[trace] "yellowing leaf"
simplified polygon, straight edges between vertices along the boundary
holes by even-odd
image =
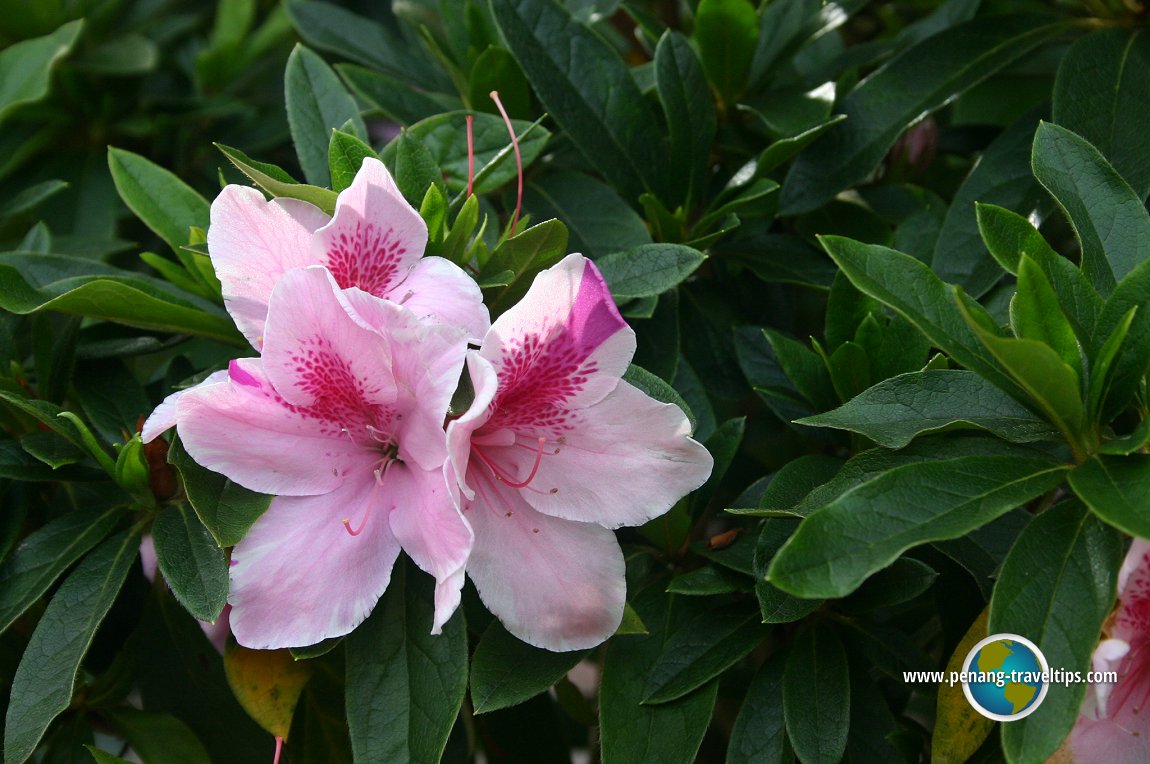
[[[290,729],[293,713],[301,693],[311,676],[313,670],[308,663],[295,661],[289,650],[252,650],[230,642],[223,657],[227,679],[233,693],[246,712],[269,733],[286,741]]]
[[[944,683],[938,688],[936,722],[932,743],[932,761],[942,764],[960,764],[970,758],[989,735],[995,723],[977,712],[966,699],[961,684],[956,682],[953,686]],[[987,636],[989,609],[984,609],[957,646],[946,667],[948,676],[953,672],[961,672],[966,655],[976,643]]]

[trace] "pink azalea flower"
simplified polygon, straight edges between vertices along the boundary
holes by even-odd
[[[424,323],[406,308],[354,289],[341,290],[326,269],[315,267],[286,272],[271,292],[262,358],[234,360],[222,378],[186,391],[175,402],[175,416],[185,448],[197,462],[253,490],[277,496],[233,551],[231,573],[231,628],[239,643],[256,649],[301,646],[348,633],[366,617],[387,586],[394,561],[402,547],[419,566],[437,578],[434,634],[458,605],[472,533],[448,492],[443,470],[447,454],[443,422],[466,352],[466,330]]]
[[[1150,541],[1135,538],[1119,572],[1118,589],[1119,605],[1108,623],[1107,638],[1101,641],[1093,654],[1093,671],[1117,671],[1117,684],[1096,684],[1091,687],[1071,735],[1054,760],[1089,763],[1106,761],[1112,764],[1139,764],[1150,761]]]
[[[421,258],[427,242],[427,227],[420,214],[405,201],[385,166],[378,160],[366,157],[351,186],[339,194],[333,218],[308,202],[287,198],[267,199],[255,188],[227,185],[212,203],[208,241],[210,256],[223,288],[224,303],[241,331],[258,350],[262,344],[269,297],[280,276],[291,269],[319,264],[328,268],[340,288],[357,288],[372,295],[401,303],[420,317],[465,328],[471,338],[481,338],[490,323],[477,283],[450,261],[437,257]]]
[[[624,560],[611,528],[643,523],[668,511],[678,499],[704,483],[714,464],[707,450],[690,438],[689,422],[677,406],[659,403],[620,379],[634,354],[636,338],[617,311],[607,287],[595,266],[580,255],[572,255],[538,275],[524,299],[493,323],[478,352],[469,352],[467,362],[476,398],[467,412],[447,426],[451,468],[476,540],[466,568],[486,605],[517,638],[550,650],[582,649],[602,642],[618,628],[625,603]]]

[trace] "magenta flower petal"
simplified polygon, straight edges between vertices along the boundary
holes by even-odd
[[[339,487],[352,470],[368,475],[377,457],[350,437],[341,437],[342,423],[292,405],[283,400],[267,378],[258,359],[242,359],[231,363],[231,375],[226,382],[191,389],[177,403],[180,437],[189,454],[204,467],[223,474],[251,490],[280,495],[311,495],[327,493]]]
[[[530,644],[557,652],[596,646],[614,633],[620,624],[625,602],[625,567],[622,552],[612,532],[594,524],[573,522],[543,515],[526,504],[518,492],[499,485],[488,477],[478,477],[475,484],[477,498],[465,514],[475,532],[475,545],[466,568],[485,604],[513,635]]]
[[[626,370],[635,351],[635,335],[620,316],[602,276],[590,261],[574,253],[538,275],[523,299],[494,322],[479,353],[495,367],[500,380],[497,408],[502,419],[535,422],[549,417],[555,409],[573,409],[592,405],[610,393]]]
[[[609,528],[640,525],[668,511],[681,497],[703,485],[711,473],[714,461],[705,447],[690,438],[690,423],[679,407],[656,401],[622,380],[613,392],[593,407],[574,411],[566,429],[537,428],[518,431],[512,447],[482,447],[485,458],[514,480],[522,482],[535,470],[529,489],[522,492],[523,499],[540,512],[571,520],[594,522]]]
[[[291,269],[316,263],[311,251],[314,232],[330,220],[329,216],[311,204],[291,199],[266,200],[261,192],[249,187],[230,185],[223,189],[211,205],[211,220],[207,240],[211,259],[221,283],[226,306],[240,330],[257,349],[261,347],[268,299],[279,276]]]
[[[366,618],[386,588],[400,548],[378,506],[381,487],[375,480],[348,480],[343,487],[322,496],[276,498],[234,549],[231,569],[230,624],[238,642],[248,647],[262,649],[303,646],[348,633]],[[362,525],[357,536],[350,535],[341,520]]]
[[[474,538],[470,527],[460,511],[451,502],[442,470],[427,471],[396,464],[386,475],[387,498],[391,505],[389,520],[392,532],[404,550],[420,568],[436,579],[434,621],[431,634],[439,634],[444,624],[459,604],[464,580],[464,567]]]

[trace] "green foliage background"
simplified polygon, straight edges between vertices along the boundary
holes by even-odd
[[[1115,597],[1115,578],[1129,536],[1150,537],[1150,430],[1145,376],[1150,365],[1150,149],[1146,142],[1150,49],[1141,2],[771,0],[396,0],[392,3],[151,0],[0,0],[0,677],[5,761],[115,761],[131,747],[146,763],[271,760],[273,734],[288,735],[287,761],[566,761],[577,748],[604,762],[965,761],[1042,762],[1057,750],[1076,719],[1086,686],[1054,686],[1036,714],[998,730],[944,690],[902,682],[902,671],[941,669],[986,633],[1015,632],[1036,641],[1052,666],[1085,672]],[[268,658],[213,650],[194,621],[216,619],[227,600],[227,555],[268,501],[193,463],[178,445],[143,447],[138,423],[164,396],[249,351],[224,310],[204,242],[210,199],[229,181],[331,208],[364,156],[379,154],[430,226],[429,250],[471,269],[495,315],[517,301],[535,274],[572,250],[594,257],[640,341],[629,381],[684,408],[717,462],[713,479],[662,518],[619,534],[628,558],[629,609],[620,633],[596,650],[556,655],[519,643],[485,612],[472,590],[442,636],[430,637],[430,580],[403,562],[371,619],[346,638]],[[527,167],[523,218],[512,236],[516,172],[506,132],[487,93],[495,89],[509,108]],[[241,688],[252,676],[282,690],[303,687],[295,708],[250,702]],[[465,115],[475,115],[476,196],[466,197]],[[136,560],[145,533],[153,536],[161,575],[149,585]],[[588,697],[567,676],[579,662],[598,679]]]

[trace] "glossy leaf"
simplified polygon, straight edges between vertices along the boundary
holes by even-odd
[[[744,89],[752,60],[756,50],[759,33],[759,24],[754,5],[748,0],[701,0],[695,14],[695,39],[699,47],[703,67],[710,82],[718,94],[723,104],[732,105]]]
[[[335,69],[353,93],[367,105],[370,111],[378,111],[402,125],[411,125],[422,120],[461,106],[457,98],[441,93],[425,92],[400,78],[368,68],[351,64],[335,64]]]
[[[237,149],[217,143],[217,147],[228,159],[234,165],[257,185],[274,197],[284,197],[298,199],[312,204],[329,214],[333,214],[337,196],[335,191],[317,186],[297,183],[285,172],[277,166],[253,160]]]
[[[103,543],[72,572],[57,591],[28,642],[12,681],[12,695],[20,700],[8,706],[4,737],[4,757],[6,762],[22,762],[31,756],[51,722],[70,705],[81,664],[95,636],[96,631],[111,607],[138,553],[140,538],[138,531],[124,531]]]
[[[776,554],[795,531],[799,521],[792,518],[776,518],[765,522],[759,535],[755,546],[753,563],[755,579],[755,592],[763,623],[791,623],[805,618],[823,605],[823,599],[804,599],[785,592],[766,580],[767,571]]]
[[[1080,499],[1102,520],[1130,535],[1145,538],[1150,537],[1150,454],[1132,454],[1128,456],[1094,456],[1073,470],[1068,477],[1071,486]]]
[[[558,220],[548,220],[518,233],[501,244],[494,252],[480,275],[481,280],[493,274],[510,273],[505,287],[485,297],[493,318],[516,303],[527,291],[537,273],[559,262],[567,254],[568,228]]]
[[[508,633],[499,622],[494,621],[485,631],[476,648],[471,660],[470,684],[473,713],[480,714],[516,705],[548,689],[565,676],[585,656],[587,651],[553,652],[527,645]]]
[[[800,761],[805,762],[839,761],[846,748],[850,718],[850,683],[846,654],[838,634],[828,622],[816,621],[800,632],[788,654],[783,680],[783,703],[788,736]]]
[[[786,652],[778,651],[759,668],[750,684],[731,733],[726,760],[726,764],[771,764],[785,761],[786,735],[783,700],[783,681]]]
[[[297,45],[289,58],[285,74],[285,95],[289,127],[303,173],[309,183],[320,186],[328,186],[331,180],[328,162],[328,150],[332,130],[341,128],[350,120],[357,136],[366,136],[366,131],[355,102],[347,92],[336,74],[318,55],[302,45]]]
[[[1099,29],[1079,39],[1062,58],[1053,90],[1053,118],[1056,123],[1082,137],[1097,149],[1143,200],[1150,192],[1150,156],[1137,125],[1150,119],[1150,110],[1144,95],[1150,87],[1150,36],[1143,29]]]
[[[462,703],[467,685],[467,640],[462,611],[454,615],[438,636],[430,635],[433,611],[433,580],[403,560],[394,568],[388,589],[366,622],[347,638],[347,692],[348,728],[357,761],[439,761]]]
[[[122,149],[110,147],[108,151],[108,163],[116,188],[124,202],[141,220],[175,251],[189,243],[189,227],[194,226],[207,229],[209,221],[209,204],[200,194],[171,172],[159,166],[142,156]]]
[[[627,200],[634,201],[645,191],[661,192],[663,184],[665,162],[660,160],[661,132],[655,117],[618,54],[596,34],[571,18],[565,9],[550,0],[513,0],[491,4],[492,14],[508,46],[548,112],[592,165],[605,175]]]
[[[1073,328],[1061,309],[1058,298],[1045,274],[1033,259],[1023,255],[1019,262],[1017,290],[1010,306],[1011,325],[1016,337],[1042,342],[1054,350],[1057,355],[1081,377],[1083,365],[1082,353]]]
[[[0,69],[6,73],[0,81],[0,122],[21,105],[38,101],[48,94],[51,75],[58,61],[67,56],[78,39],[83,27],[83,21],[77,20],[65,24],[46,36],[23,40],[7,46],[0,54]]]
[[[1050,193],[1073,225],[1082,248],[1082,268],[1098,291],[1105,296],[1144,259],[1144,253],[1150,246],[1150,218],[1141,199],[1096,149],[1079,136],[1056,125],[1042,123],[1035,136],[1032,163],[1035,176]]]
[[[328,159],[333,191],[339,192],[349,187],[360,169],[365,158],[376,158],[378,154],[374,150],[358,137],[338,130],[333,130],[330,141]]]
[[[840,597],[854,590],[871,574],[893,562],[904,550],[925,542],[960,537],[1059,484],[1066,468],[1035,452],[1019,449],[1015,454],[994,456],[961,456],[898,466],[850,489],[809,516],[775,558],[768,572],[768,580],[783,590],[802,597]],[[928,504],[922,503],[922,496],[936,497]]]
[[[674,244],[649,244],[601,257],[596,263],[617,301],[656,296],[675,287],[690,276],[707,258],[704,254],[690,247]]]
[[[202,621],[215,622],[227,601],[229,578],[227,556],[192,510],[183,504],[175,504],[161,510],[152,528],[155,550],[159,568],[177,600],[195,617]]]
[[[525,190],[524,207],[538,220],[558,219],[567,226],[570,236],[570,250],[580,252],[592,258],[621,250],[651,243],[651,236],[641,218],[633,211],[613,188],[587,175],[569,171],[559,171],[528,183]]]
[[[271,496],[256,493],[237,484],[225,477],[202,467],[189,456],[177,439],[172,444],[168,454],[168,460],[180,473],[188,499],[204,527],[209,531],[219,547],[233,546],[241,540],[251,526],[267,508],[272,500]]]
[[[702,194],[708,168],[710,151],[717,129],[714,102],[697,55],[685,37],[669,30],[660,40],[655,53],[655,72],[656,86],[667,122],[670,135],[671,153],[675,158],[672,169],[672,187],[677,195],[676,199],[688,205]]]
[[[921,434],[971,427],[983,429],[1012,442],[1023,443],[1056,437],[1055,430],[1015,400],[973,372],[961,370],[930,370],[908,373],[882,381],[830,412],[798,420],[802,424],[819,427],[832,427],[856,432],[888,448],[901,448]]]
[[[903,51],[845,97],[838,107],[848,118],[832,128],[794,163],[783,186],[782,213],[795,214],[812,210],[832,198],[839,191],[861,181],[873,171],[902,132],[927,113],[939,108],[957,95],[1021,58],[1033,49],[1057,37],[1066,28],[1062,23],[1044,24],[1033,16],[995,16],[976,19],[946,30]]]
[[[0,569],[0,632],[7,630],[8,626],[47,591],[59,576],[77,560],[107,536],[123,513],[123,507],[108,509],[89,509],[67,513],[32,532],[8,555]]]
[[[1004,563],[990,604],[989,633],[1013,633],[1027,636],[1040,648],[1050,666],[1086,673],[1091,667],[1091,656],[1099,640],[1103,622],[1113,606],[1117,573],[1124,549],[1120,535],[1094,517],[1077,502],[1063,502],[1035,518],[1021,534]],[[1083,683],[1051,683],[1042,705],[1028,717],[1003,727],[1003,749],[1012,764],[1038,764],[1053,754],[1074,723],[1088,686]]]

